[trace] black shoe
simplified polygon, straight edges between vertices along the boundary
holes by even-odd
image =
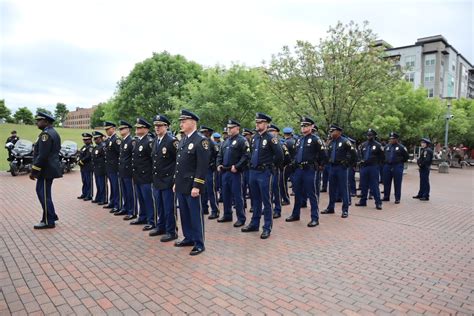
[[[244,226],[245,222],[237,220],[233,225],[235,227],[239,227]]]
[[[327,192],[327,189],[324,188],[319,191],[322,193]]]
[[[367,204],[359,202],[354,204],[356,205],[355,206],[363,207],[367,206]]]
[[[217,222],[221,223],[228,222],[232,222],[232,218],[228,219],[230,218],[222,218],[224,217],[217,219]]]
[[[270,231],[266,230],[263,230],[263,231],[260,237],[262,239],[268,239],[270,236]]]
[[[113,214],[114,213],[116,213],[120,211],[116,208],[113,208],[108,212]]]
[[[429,201],[429,198],[425,197],[422,197],[418,200],[423,201]]]
[[[175,240],[179,237],[178,236],[177,234],[167,234],[165,235],[160,238],[160,242],[168,242],[174,240]]]
[[[219,218],[219,213],[211,213],[208,217],[208,219],[212,220],[218,218]]]
[[[155,236],[164,235],[165,233],[165,231],[157,228],[153,228],[151,231],[150,229],[149,236]]]
[[[91,200],[92,203],[100,203],[96,200]]]
[[[127,211],[123,210],[117,212],[116,213],[115,211],[114,216],[120,216],[127,215]]]
[[[319,225],[319,221],[317,220],[312,220],[306,225],[309,227],[314,227]]]
[[[302,206],[301,204],[301,208],[307,208],[307,204],[303,204]]]
[[[93,199],[90,197],[86,197],[82,200],[86,201],[90,201]]]
[[[175,242],[174,246],[177,247],[183,247],[194,246],[194,242],[190,241],[187,241],[183,239],[184,240]]]
[[[334,209],[330,210],[332,209],[326,209],[322,211],[321,214],[333,214],[335,213]]]
[[[260,228],[256,227],[250,225],[248,225],[242,228],[241,229],[242,232],[256,232],[260,230],[258,229]]]
[[[154,225],[148,224],[144,226],[142,230],[145,231],[150,231],[154,229],[156,227],[152,226]]]
[[[348,212],[343,212],[341,216],[341,218],[347,218],[348,216]]]
[[[290,205],[290,202],[286,201],[284,201],[280,204],[283,206]]]
[[[414,199],[419,199],[422,197],[418,195],[411,197]]]
[[[201,247],[196,247],[196,246],[191,250],[190,254],[191,256],[195,256],[200,254],[205,251],[205,248]]]
[[[43,222],[41,222],[39,223],[34,225],[34,229],[48,229],[55,228],[55,224],[54,223],[52,224],[47,224]]]
[[[108,204],[108,205],[102,207],[105,209],[113,209],[113,206]],[[104,204],[106,204],[105,202]]]
[[[78,195],[77,199],[83,199],[86,197],[83,195],[79,196]]]
[[[142,225],[146,224],[146,221],[145,220],[141,220],[141,221],[137,219],[138,220],[135,220],[131,222],[130,221],[130,225]]]
[[[279,213],[274,213],[273,215],[273,219],[276,219],[281,217],[281,214]]]
[[[98,202],[97,204],[101,206],[104,205],[108,204],[105,202]]]
[[[253,208],[251,207],[249,211],[251,213],[253,213]]]
[[[376,209],[378,210],[382,210],[382,204],[376,204]]]
[[[299,221],[300,219],[301,218],[291,215],[285,219],[286,222],[290,222]]]
[[[400,200],[395,200],[394,204],[395,203],[396,204],[400,204]]]
[[[209,215],[209,211],[207,210],[202,213],[205,215]]]
[[[131,220],[137,218],[137,216],[135,215],[127,215],[122,219],[124,220],[128,220],[126,221]]]
[[[382,200],[382,201],[387,202],[391,201],[390,200],[389,198],[385,198],[385,196]]]
[[[373,200],[373,197],[371,196],[368,197],[369,200]]]
[[[360,194],[355,197],[360,198],[363,196]]]

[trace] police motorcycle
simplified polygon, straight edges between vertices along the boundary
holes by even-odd
[[[78,144],[72,141],[64,141],[61,146],[60,153],[59,153],[61,169],[63,170],[63,173],[67,173],[71,171],[76,165],[78,157]]]
[[[12,158],[10,162],[10,172],[12,176],[16,176],[22,173],[29,173],[31,170],[33,162],[33,144],[30,140],[20,139],[14,144],[10,142],[4,146],[9,150],[11,150]]]

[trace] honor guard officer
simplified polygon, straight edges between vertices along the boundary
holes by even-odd
[[[282,205],[290,205],[290,198],[288,190],[288,181],[292,178],[293,170],[289,164],[285,165],[282,173],[281,182],[281,187],[283,191],[282,196]],[[290,157],[290,161],[294,161],[295,156],[296,152],[295,143],[296,145],[296,140],[293,134],[293,129],[290,127],[283,128],[284,139],[284,143],[289,153]]]
[[[119,191],[121,194],[120,211],[113,214],[117,216],[125,215],[124,220],[130,220],[137,217],[137,198],[133,181],[132,172],[133,167],[132,166],[133,138],[131,134],[132,125],[125,121],[120,119],[119,124],[119,132],[122,139],[120,145],[119,164]]]
[[[252,218],[250,224],[242,228],[242,232],[250,232],[259,230],[260,221],[262,213],[262,203],[264,219],[263,231],[261,235],[261,239],[265,239],[269,238],[271,233],[273,220],[271,196],[272,183],[273,179],[273,170],[276,166],[281,164],[284,158],[283,151],[278,139],[267,132],[268,126],[272,120],[271,117],[263,113],[256,113],[256,127],[257,133],[253,136],[251,146],[250,173],[250,178],[249,180],[253,211]]]
[[[151,156],[153,138],[148,135],[151,125],[144,118],[137,118],[135,126],[137,139],[134,140],[132,155],[132,165],[133,171],[132,175],[139,204],[139,212],[138,217],[139,218],[129,223],[132,225],[139,225],[146,224],[143,228],[144,231],[152,230],[155,226],[154,217],[154,210],[152,184],[153,180],[152,167],[152,154]]]
[[[389,136],[390,138],[389,144],[386,145],[384,149],[385,157],[385,161],[383,173],[384,191],[384,196],[383,201],[389,201],[390,199],[392,180],[393,179],[395,195],[395,204],[399,204],[401,199],[401,190],[403,174],[404,164],[407,160],[408,162],[409,155],[405,147],[399,141],[399,136],[396,132],[391,132]]]
[[[173,191],[173,180],[176,163],[178,140],[168,132],[168,128],[171,123],[166,116],[158,114],[154,117],[153,122],[155,128],[156,136],[153,142],[152,148],[153,170],[153,195],[156,227],[148,235],[153,236],[163,235],[160,240],[162,242],[168,242],[178,238],[176,224],[175,203],[175,199]]]
[[[82,191],[81,195],[76,198],[81,199],[87,201],[92,200],[93,192],[93,177],[92,154],[93,149],[92,142],[92,134],[88,133],[82,133],[82,137],[84,145],[80,150],[79,155],[79,159],[78,163],[80,167],[81,176],[82,184]]]
[[[40,203],[43,209],[43,215],[40,223],[34,225],[34,229],[46,229],[55,227],[55,223],[58,219],[55,210],[51,195],[51,188],[54,179],[62,177],[62,172],[60,167],[59,156],[61,145],[60,137],[51,124],[56,120],[51,116],[42,112],[37,112],[36,119],[36,124],[39,129],[42,130],[34,146],[33,163],[30,179],[37,180],[36,185],[36,192]]]
[[[107,176],[110,184],[110,193],[109,204],[103,207],[106,208],[110,208],[111,209],[110,213],[120,212],[120,190],[118,178],[119,158],[121,141],[115,133],[116,124],[107,121],[103,123],[108,138],[107,138],[105,142],[106,158],[105,156]]]
[[[271,191],[272,189],[272,200],[274,205],[273,212],[273,218],[275,219],[281,217],[281,211],[282,207],[281,200],[282,202],[281,195],[282,190],[280,186],[282,174],[284,166],[290,162],[290,155],[286,147],[282,143],[279,138],[279,134],[280,130],[276,125],[270,124],[267,130],[272,136],[277,138],[279,146],[281,147],[284,154],[284,159],[279,165],[275,165],[273,172],[273,181]]]
[[[210,153],[210,144],[207,138],[197,132],[197,124],[199,117],[195,114],[186,110],[182,110],[179,118],[180,122],[180,127],[184,134],[178,145],[178,154],[176,163],[175,180],[174,190],[176,194],[181,217],[181,223],[184,239],[175,243],[175,247],[180,247],[193,246],[190,255],[198,255],[205,250],[204,239],[204,222],[202,210],[201,195],[205,187],[205,179],[209,165]]]
[[[96,195],[94,200],[92,200],[92,203],[96,203],[99,205],[103,205],[107,204],[106,174],[105,157],[105,144],[103,141],[103,136],[105,135],[98,131],[94,131],[92,134],[95,144],[92,153],[92,158],[93,168],[96,186]]]
[[[233,119],[229,119],[227,125],[227,129],[229,136],[222,146],[217,158],[217,169],[222,175],[222,188],[224,211],[223,216],[216,221],[221,222],[232,222],[232,201],[235,205],[237,221],[234,223],[234,227],[240,227],[244,225],[246,220],[244,206],[243,183],[243,173],[248,163],[250,150],[248,141],[240,134],[240,123]]]
[[[209,214],[209,205],[210,203],[211,213],[208,218],[210,219],[214,219],[219,217],[219,213],[217,191],[216,185],[217,179],[217,169],[216,160],[220,147],[210,138],[214,131],[213,129],[205,126],[200,126],[200,133],[206,137],[209,141],[210,147],[209,146],[210,154],[209,167],[206,176],[205,180],[206,184],[205,187],[205,191],[201,195],[201,199],[203,210],[203,214]]]
[[[247,209],[247,204],[246,199],[250,197],[249,190],[249,167],[248,162],[244,169],[243,175],[244,175],[243,191],[244,205],[244,209]],[[248,129],[249,128],[244,128],[242,134],[245,138],[249,144],[250,144],[253,134],[252,130]]]
[[[419,158],[417,159],[417,163],[419,167],[420,183],[420,187],[417,195],[412,197],[421,201],[428,201],[430,193],[430,185],[429,180],[430,168],[432,163],[433,157],[433,151],[430,147],[431,141],[427,138],[421,138],[421,148]]]
[[[330,131],[332,140],[329,145],[328,152],[328,157],[330,166],[329,175],[329,203],[327,207],[321,214],[333,214],[334,212],[337,195],[341,196],[343,204],[342,205],[342,218],[347,218],[349,210],[348,174],[347,169],[349,167],[356,163],[357,159],[356,151],[349,140],[341,136],[342,132],[342,128],[333,124],[330,127]]]
[[[354,205],[357,206],[367,206],[367,198],[369,189],[375,201],[376,209],[381,210],[382,208],[382,203],[379,188],[379,166],[383,163],[384,157],[383,146],[375,139],[377,135],[376,130],[370,129],[367,132],[367,141],[361,144],[359,152],[360,154],[360,176],[361,198],[359,202]]]
[[[300,123],[302,136],[297,140],[295,145],[296,151],[294,162],[295,170],[293,176],[293,189],[295,193],[295,201],[292,214],[285,220],[288,222],[299,221],[301,206],[304,199],[308,198],[311,205],[311,220],[306,226],[313,227],[319,225],[319,214],[317,190],[317,175],[320,167],[326,163],[326,155],[324,145],[320,138],[312,133],[312,129],[315,123],[314,120],[308,117],[302,117]]]

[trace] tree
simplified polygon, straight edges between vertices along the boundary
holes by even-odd
[[[59,125],[62,125],[66,119],[69,112],[66,105],[63,103],[57,103],[56,107],[55,112],[56,123]]]
[[[51,115],[53,115],[52,112],[44,108],[40,107],[39,106],[36,110],[37,112],[41,112]]]
[[[7,108],[5,104],[5,100],[3,99],[1,99],[0,102],[0,119],[3,119],[7,121],[10,119],[11,119],[11,113],[10,109]]]
[[[133,122],[138,115],[150,121],[157,113],[164,113],[173,109],[172,98],[182,98],[186,83],[198,78],[202,71],[201,65],[187,60],[183,56],[177,55],[171,55],[167,52],[161,53],[153,53],[153,56],[136,65],[128,76],[120,80],[114,99],[114,107],[111,112],[106,113],[107,116],[115,121],[119,119],[125,119]]]
[[[21,107],[15,112],[14,117],[16,123],[24,124],[29,125],[33,125],[34,123],[34,118],[32,112],[26,107]]]
[[[368,27],[367,21],[360,27],[353,22],[345,25],[339,22],[334,28],[330,27],[327,38],[315,44],[305,41],[297,41],[293,51],[286,45],[279,54],[273,56],[267,68],[269,89],[286,105],[287,109],[297,115],[312,115],[325,128],[333,122],[348,128],[355,113],[367,105],[365,97],[370,93],[380,91],[391,85],[399,79],[401,75],[392,62],[384,58],[383,47],[375,46],[375,35]]]
[[[101,126],[103,126],[104,120],[103,121],[104,112],[103,108],[104,108],[105,103],[99,103],[99,104],[94,111],[91,117],[91,126],[89,127],[93,128]]]

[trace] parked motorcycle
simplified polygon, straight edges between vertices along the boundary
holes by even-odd
[[[10,162],[10,172],[12,176],[16,176],[22,173],[27,173],[31,172],[32,165],[33,161],[33,144],[31,141],[23,139],[19,139],[14,146],[14,144],[10,142],[5,145],[4,147],[11,151],[12,155],[12,159]]]
[[[61,167],[63,171],[63,173],[67,173],[71,171],[75,166],[77,162],[78,152],[78,148],[77,143],[76,143],[72,141],[64,141],[61,146],[60,155],[60,159]]]

